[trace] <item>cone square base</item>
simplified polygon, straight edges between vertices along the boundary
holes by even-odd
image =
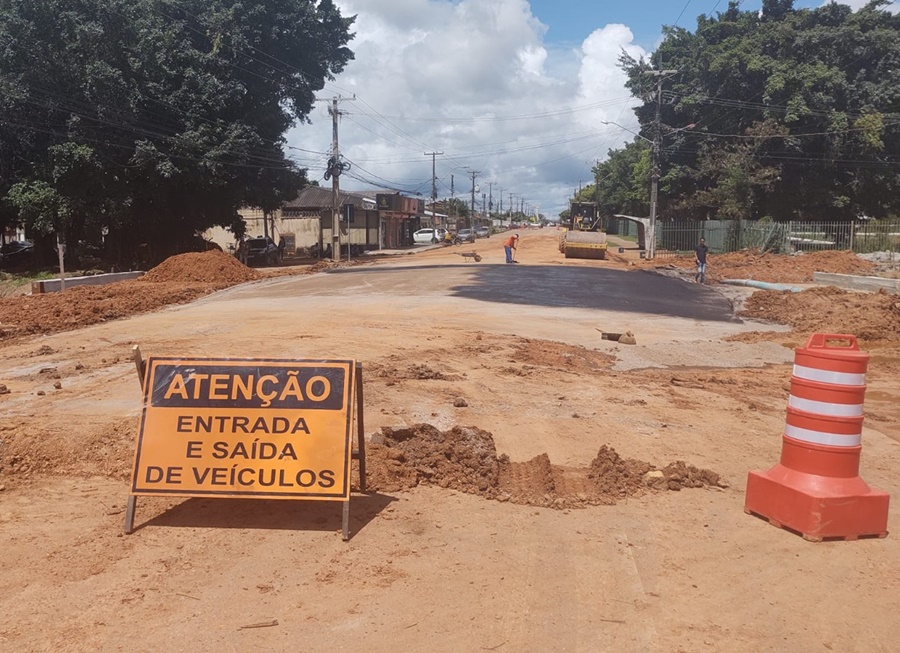
[[[884,537],[887,533],[887,522],[890,497],[887,493],[872,489],[859,477],[848,479],[837,479],[794,471],[779,464],[766,471],[753,471],[749,472],[745,502],[745,511],[766,518],[772,523],[800,533],[806,539],[817,541],[828,538],[853,539],[864,537]]]

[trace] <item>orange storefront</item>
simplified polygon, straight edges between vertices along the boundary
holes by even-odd
[[[388,249],[410,246],[413,244],[413,234],[421,225],[421,220],[425,207],[424,200],[416,198],[406,197],[398,193],[385,193],[376,195],[376,204],[381,222],[381,247]]]

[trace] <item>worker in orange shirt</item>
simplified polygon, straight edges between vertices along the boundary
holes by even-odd
[[[514,234],[508,238],[504,245],[506,257],[506,263],[516,263],[513,257],[513,252],[517,249],[517,245],[519,237],[519,234]]]

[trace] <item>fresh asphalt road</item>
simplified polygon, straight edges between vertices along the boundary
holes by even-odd
[[[573,266],[475,265],[417,265],[398,267],[361,267],[345,268],[258,290],[263,295],[281,294],[346,295],[373,294],[415,297],[437,294],[510,306],[590,309],[623,313],[632,313],[719,322],[740,322],[733,315],[732,302],[710,288],[649,272]]]

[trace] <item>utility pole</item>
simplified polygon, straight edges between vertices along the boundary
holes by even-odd
[[[439,226],[436,214],[436,200],[437,196],[436,187],[435,158],[438,155],[443,155],[443,152],[435,152],[427,153],[427,152],[423,155],[432,157],[432,207],[433,227]]]
[[[508,207],[509,215],[510,226],[511,226],[512,216],[513,198],[513,194],[509,192],[509,203]]]
[[[332,261],[340,262],[340,218],[341,210],[339,181],[340,161],[338,133],[339,115],[338,104],[340,98],[335,96],[332,100],[331,113],[333,121],[332,166],[331,170],[332,182],[332,206],[333,210],[332,231]],[[349,244],[350,228],[348,223],[348,256],[350,248]]]
[[[455,212],[455,198],[454,179],[455,175],[451,174],[451,198],[450,211],[449,209],[448,214],[451,212]],[[454,229],[456,226],[455,219],[454,221]]]
[[[656,105],[652,146],[651,190],[650,203],[650,222],[647,237],[647,254],[649,259],[654,259],[656,246],[656,227],[658,208],[658,185],[660,173],[660,164],[659,160],[661,136],[661,99],[663,79],[667,76],[677,74],[678,70],[662,70],[660,71],[644,71],[645,75],[657,77]]]
[[[477,175],[480,174],[480,171],[476,171],[468,171],[472,179],[471,194],[471,204],[470,225],[473,229],[475,225],[475,180]]]
[[[488,209],[488,218],[491,218],[493,211],[492,188],[494,182],[491,182],[487,185],[489,186]],[[491,223],[492,225],[492,220]]]
[[[341,210],[339,176],[343,172],[344,167],[340,160],[338,129],[340,112],[338,108],[339,102],[349,99],[339,96],[335,96],[330,99],[317,99],[315,101],[330,102],[329,111],[333,121],[333,129],[332,152],[328,170],[326,170],[325,179],[331,178],[332,182],[332,261],[340,262],[340,228]],[[350,226],[348,221],[347,229],[348,261],[350,253]]]
[[[485,216],[487,215],[486,210],[487,212],[486,199],[486,194],[482,192],[482,215]]]

